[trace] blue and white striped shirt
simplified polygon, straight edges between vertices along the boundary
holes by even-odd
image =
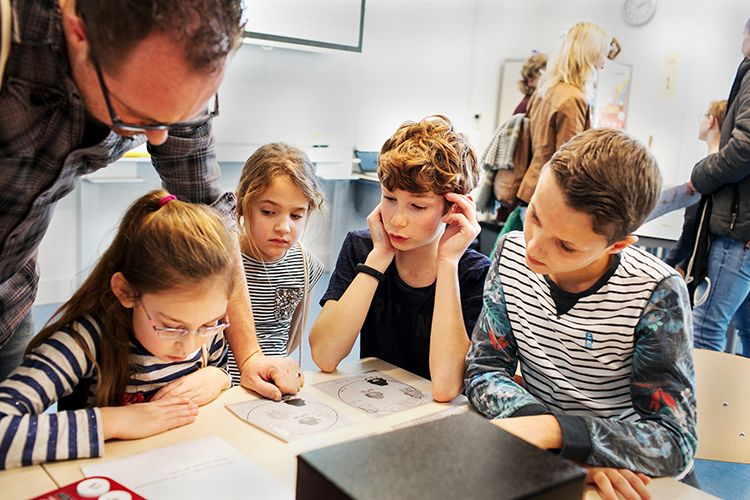
[[[81,338],[94,359],[100,360],[101,327],[95,317],[87,315],[56,332],[25,357],[23,363],[7,379],[0,383],[0,468],[4,469],[58,460],[97,457],[103,455],[103,431],[100,410],[94,407],[98,378],[96,366],[75,339],[74,334]],[[201,348],[183,362],[164,362],[149,353],[135,339],[131,339],[130,364],[139,368],[129,377],[122,400],[126,402],[146,401],[161,387],[205,366],[226,367],[228,344],[221,332],[208,342],[205,365]],[[48,414],[43,413],[45,409],[84,384],[90,385],[84,408]]]

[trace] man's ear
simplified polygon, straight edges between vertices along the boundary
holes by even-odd
[[[618,241],[611,244],[608,250],[608,254],[613,254],[618,253],[629,246],[634,244],[638,241],[638,237],[634,235],[628,235],[628,236]]]
[[[64,32],[67,43],[72,52],[72,56],[79,62],[83,59],[88,60],[89,44],[85,24],[82,18],[72,9],[63,9],[62,20],[64,27]]]
[[[124,277],[121,272],[117,272],[111,276],[110,284],[111,290],[122,306],[129,309],[134,307],[138,298],[138,293],[127,281]]]

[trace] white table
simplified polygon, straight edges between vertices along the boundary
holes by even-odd
[[[226,409],[224,405],[256,398],[254,394],[240,387],[235,387],[226,391],[215,401],[203,407],[194,423],[143,439],[124,441],[108,441],[105,445],[103,458],[58,462],[45,464],[44,468],[58,484],[65,485],[83,478],[81,467],[107,459],[118,458],[206,436],[219,436],[240,450],[283,482],[293,486],[296,480],[296,454],[360,437],[393,430],[393,426],[434,413],[443,411],[457,405],[467,408],[465,398],[461,397],[451,404],[443,404],[434,402],[390,415],[375,419],[329,397],[311,386],[319,382],[377,369],[431,395],[430,382],[375,358],[368,358],[330,374],[310,371],[305,373],[306,389],[315,392],[315,396],[326,400],[330,405],[353,419],[354,424],[335,431],[291,443],[287,443],[239,419]]]
[[[369,358],[341,368],[332,374],[310,371],[305,373],[306,389],[335,408],[353,419],[355,424],[340,429],[291,443],[287,443],[239,419],[226,409],[224,405],[256,398],[254,394],[238,386],[226,391],[216,400],[200,409],[200,413],[194,423],[148,438],[126,441],[112,441],[105,443],[104,458],[69,461],[46,464],[42,468],[60,487],[84,478],[81,467],[109,459],[119,458],[207,436],[218,436],[227,441],[284,483],[294,488],[296,480],[296,455],[303,452],[374,434],[388,432],[402,424],[448,410],[463,411],[468,410],[466,399],[462,396],[448,404],[434,402],[376,419],[357,411],[317,390],[311,385],[340,377],[376,370],[383,372],[426,393],[431,394],[430,382],[378,359]],[[653,481],[649,488],[655,498],[686,499],[703,499],[711,496],[671,479],[666,478]],[[592,489],[588,489],[584,498],[595,499],[600,496]],[[48,487],[40,492],[44,492],[54,487]]]
[[[26,499],[40,495],[58,488],[57,484],[53,480],[47,473],[41,465],[25,467],[3,471],[0,471],[0,495],[4,499],[8,500],[21,499]]]

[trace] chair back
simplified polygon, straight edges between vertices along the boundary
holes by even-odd
[[[747,384],[750,379],[750,359],[741,356],[701,349],[695,349],[694,354],[696,377],[696,394],[698,406],[698,449],[695,458],[750,464],[750,390]]]

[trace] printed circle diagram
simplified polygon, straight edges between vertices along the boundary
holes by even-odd
[[[357,380],[344,385],[338,390],[338,397],[348,404],[366,412],[375,414],[396,412],[418,406],[422,403],[423,395],[419,390],[410,385],[394,380],[376,376],[372,376],[361,380]]]
[[[257,406],[247,412],[245,418],[249,421],[255,422],[259,425],[266,427],[283,436],[290,437],[312,434],[325,431],[335,426],[339,420],[339,415],[334,409],[327,405],[313,401],[307,401],[301,398],[290,397],[283,400],[286,405],[279,405],[271,402]]]

